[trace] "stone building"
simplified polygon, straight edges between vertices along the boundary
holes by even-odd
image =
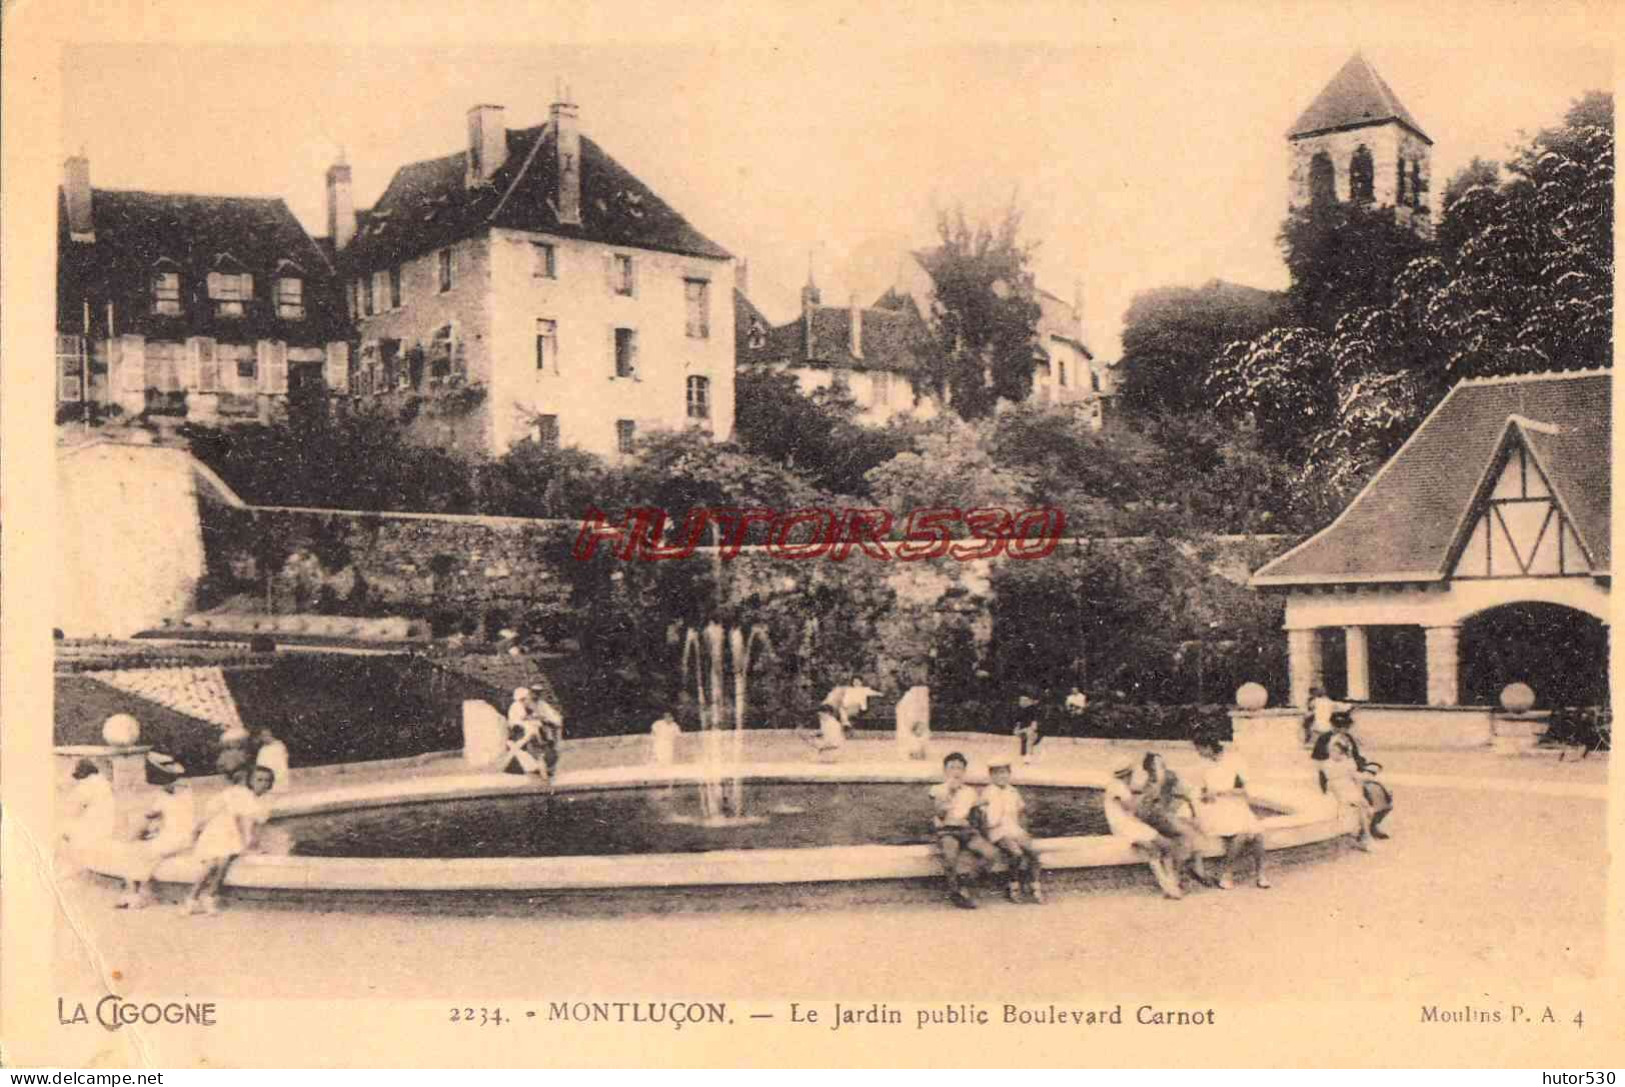
[[[1401,222],[1407,223],[1424,236],[1431,234],[1431,139],[1369,62],[1356,52],[1292,125],[1287,135],[1291,153],[1291,205],[1298,208],[1331,201],[1395,208]]]
[[[1324,686],[1332,695],[1390,707],[1369,719],[1390,722],[1412,737],[1431,731],[1445,737],[1484,726],[1505,685],[1520,681],[1534,688],[1538,706],[1593,704],[1607,700],[1611,572],[1611,371],[1583,371],[1470,380],[1459,383],[1330,526],[1257,571],[1250,583],[1260,590],[1284,594],[1292,706],[1305,706],[1311,686]],[[1436,713],[1401,712],[1400,707],[1418,705]]]
[[[92,189],[87,157],[68,158],[58,208],[57,400],[62,405],[116,406],[126,416],[170,417],[205,423],[270,422],[294,406],[323,407],[328,389],[345,389],[349,364],[341,295],[328,257],[280,199]]]
[[[825,306],[819,289],[810,277],[801,294],[802,312],[795,320],[770,328],[742,294],[739,320],[747,335],[737,348],[740,366],[766,366],[793,374],[803,395],[834,386],[844,388],[858,405],[858,422],[879,426],[898,416],[927,420],[939,415],[943,407],[933,394],[915,389],[912,381],[920,367],[913,345],[926,331],[917,310],[882,301],[875,306],[863,307],[855,296],[847,306]]]
[[[360,330],[354,383],[355,397],[399,412],[419,441],[497,455],[526,439],[609,455],[630,451],[637,435],[653,428],[701,428],[717,440],[729,438],[733,425],[734,322],[728,308],[736,282],[732,258],[581,132],[575,103],[559,100],[542,126],[509,130],[501,106],[477,105],[468,111],[465,149],[399,168],[373,208],[355,213],[348,165],[336,163],[327,174],[328,213],[351,314]]]

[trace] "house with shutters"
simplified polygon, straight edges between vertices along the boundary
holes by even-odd
[[[328,223],[359,343],[352,385],[357,404],[398,412],[417,441],[498,456],[520,442],[534,441],[612,456],[632,451],[637,436],[653,429],[695,429],[718,441],[731,436],[734,412],[734,262],[728,252],[705,236],[580,130],[578,106],[561,99],[540,126],[509,130],[503,106],[476,105],[467,112],[467,143],[453,154],[401,166],[371,209],[356,213],[348,164],[337,163],[327,173]]]
[[[1376,743],[1487,742],[1503,689],[1518,682],[1533,689],[1537,708],[1607,703],[1611,580],[1611,372],[1593,370],[1475,379],[1459,382],[1332,524],[1255,572],[1252,586],[1284,597],[1292,706],[1305,706],[1311,689],[1372,705],[1360,713],[1360,729]]]
[[[57,400],[60,406],[115,408],[126,417],[182,418],[195,423],[271,422],[296,409],[325,410],[327,391],[346,389],[349,368],[348,333],[333,264],[281,199],[145,192],[91,188],[88,158],[68,158],[58,208]]]

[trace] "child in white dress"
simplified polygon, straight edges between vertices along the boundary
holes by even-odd
[[[218,894],[228,869],[237,856],[252,846],[261,823],[265,821],[268,812],[260,800],[274,784],[274,773],[262,766],[252,770],[240,769],[232,775],[231,782],[210,804],[194,848],[194,854],[204,865],[204,873],[181,906],[184,913],[218,913]]]
[[[1198,751],[1206,762],[1200,781],[1200,801],[1197,805],[1197,823],[1203,834],[1223,840],[1225,851],[1221,864],[1220,889],[1232,888],[1236,861],[1248,855],[1256,859],[1256,885],[1261,888],[1270,888],[1261,825],[1252,810],[1247,790],[1248,769],[1240,759],[1224,752],[1223,743],[1210,732],[1201,732],[1194,739]]]

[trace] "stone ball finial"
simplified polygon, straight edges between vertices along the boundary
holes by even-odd
[[[1264,708],[1268,702],[1268,692],[1264,686],[1256,682],[1247,682],[1236,690],[1235,699],[1237,706],[1243,710],[1254,711]]]
[[[1500,703],[1503,709],[1510,713],[1521,714],[1533,708],[1536,700],[1535,691],[1528,685],[1521,682],[1514,682],[1504,687],[1500,695]]]
[[[138,719],[128,714],[120,713],[108,716],[102,727],[102,736],[107,745],[115,747],[127,747],[135,745],[140,737],[141,729]]]

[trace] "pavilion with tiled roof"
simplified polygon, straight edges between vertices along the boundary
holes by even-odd
[[[1331,690],[1331,696],[1373,701],[1373,630],[1420,627],[1427,704],[1433,708],[1459,705],[1464,666],[1462,627],[1499,608],[1535,606],[1561,616],[1574,642],[1600,622],[1600,654],[1584,663],[1605,684],[1611,574],[1610,497],[1612,372],[1593,370],[1468,380],[1458,383],[1332,524],[1257,571],[1250,582],[1257,589],[1284,594],[1293,706],[1305,706],[1311,687],[1323,685],[1329,670],[1323,651],[1328,631],[1341,630],[1347,690]],[[1509,673],[1495,682],[1526,679]]]

